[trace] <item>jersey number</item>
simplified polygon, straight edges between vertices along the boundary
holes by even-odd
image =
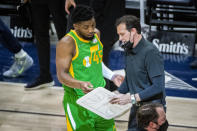
[[[97,62],[97,64],[100,62],[102,62],[102,58],[103,54],[102,56],[102,50],[98,51],[99,48],[97,44],[96,46],[94,46],[90,48],[91,54],[91,58],[90,59],[96,62]]]

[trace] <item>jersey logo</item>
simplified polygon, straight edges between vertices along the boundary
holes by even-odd
[[[95,37],[92,41],[94,44],[97,43],[97,39]]]
[[[90,67],[91,63],[91,58],[89,56],[85,56],[87,57],[84,57],[83,61],[83,65],[86,67]]]

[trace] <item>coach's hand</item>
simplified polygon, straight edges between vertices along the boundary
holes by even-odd
[[[85,94],[93,90],[94,89],[92,84],[89,82],[82,82],[84,81],[80,82],[80,89],[82,89]]]
[[[131,101],[130,93],[124,94],[120,94],[122,93],[118,94],[111,99],[110,102],[112,104],[117,104],[124,105],[130,103]]]

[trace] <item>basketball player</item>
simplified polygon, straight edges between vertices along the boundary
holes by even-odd
[[[123,79],[121,76],[115,74],[110,70],[102,63],[103,51],[103,46],[99,39],[99,31],[95,28],[96,26],[93,9],[87,6],[83,5],[79,5],[72,11],[71,17],[73,24],[74,30],[71,30],[66,36],[61,39],[57,45],[56,52],[56,59],[57,75],[59,80],[63,85],[65,93],[63,102],[66,115],[67,127],[67,131],[100,131],[98,130],[112,131],[116,130],[115,125],[113,119],[107,120],[80,106],[76,104],[76,100],[84,95],[84,94],[89,92],[98,87],[105,87],[106,83],[104,77],[111,80],[119,87]]]

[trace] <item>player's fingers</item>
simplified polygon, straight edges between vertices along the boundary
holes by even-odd
[[[87,86],[88,87],[84,87],[83,90],[84,93],[87,93],[93,90],[95,88],[91,88]]]
[[[75,8],[76,7],[76,3],[73,1],[72,0],[71,5]]]
[[[69,9],[70,5],[69,7],[69,4],[67,0],[65,3],[65,11],[69,14],[70,14]]]
[[[66,10],[67,14],[71,14],[70,13],[67,7],[65,7],[65,12]]]
[[[69,4],[66,0],[65,9],[65,10],[69,15],[70,13],[69,9],[72,5],[75,9],[76,6],[76,3],[74,1],[70,1],[70,2]]]
[[[89,82],[87,82],[88,86],[89,87],[93,88],[93,85]]]
[[[88,86],[87,91],[91,91],[95,88],[89,88]]]

